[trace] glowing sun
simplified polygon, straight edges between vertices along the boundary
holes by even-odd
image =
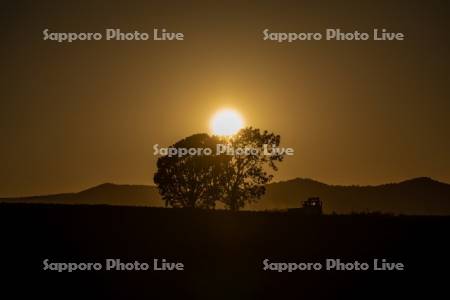
[[[244,127],[244,122],[242,117],[237,111],[230,109],[222,109],[214,114],[211,120],[210,126],[213,134],[218,135],[226,136],[230,136],[238,132],[242,128]]]

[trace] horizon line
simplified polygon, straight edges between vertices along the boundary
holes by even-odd
[[[418,177],[414,177],[398,181],[375,184],[362,185],[358,184],[331,184],[327,183],[307,177],[295,177],[291,179],[275,181],[267,184],[266,185],[285,183],[297,180],[311,181],[317,183],[333,187],[378,187],[387,185],[398,184],[415,180],[424,180],[424,179],[443,184],[450,185],[450,183],[434,179],[434,178],[426,176],[420,176]],[[27,195],[17,196],[0,196],[0,199],[15,199],[26,198],[43,197],[59,195],[64,195],[77,194],[105,185],[123,186],[138,187],[158,187],[154,184],[135,184],[125,183],[106,182],[88,187],[75,192],[62,192],[56,193]]]

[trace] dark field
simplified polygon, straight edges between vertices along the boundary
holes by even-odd
[[[447,294],[450,217],[402,217],[361,215],[347,216],[304,216],[284,213],[205,211],[176,209],[93,206],[2,204],[0,208],[2,235],[1,254],[2,289],[15,294],[3,299],[38,298],[64,299],[69,297],[133,299],[137,298],[172,299],[225,299],[346,298],[351,297],[363,299],[373,297],[402,299],[413,295],[431,299]],[[103,262],[108,258],[118,258],[125,262],[141,261],[151,263],[154,258],[164,258],[185,263],[185,271],[171,272],[157,271],[79,271],[72,273],[41,270],[46,257],[52,262]],[[406,267],[406,271],[303,271],[285,272],[263,271],[262,261],[267,258],[275,262],[323,262],[328,258],[339,258],[343,261],[371,262],[375,258],[385,258],[391,262],[402,262]]]

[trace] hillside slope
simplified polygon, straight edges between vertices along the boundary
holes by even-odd
[[[274,183],[267,185],[266,195],[259,201],[250,205],[246,209],[257,210],[267,210],[291,208],[300,206],[302,201],[315,195],[324,201],[324,213],[343,213],[375,211],[399,214],[450,215],[450,185],[424,177],[395,183],[372,186],[338,186],[330,185],[309,179],[295,179],[287,181]],[[76,193],[18,198],[0,198],[0,202],[50,203],[73,204],[96,204],[142,206],[150,206],[161,207],[163,203],[156,187],[140,185],[120,185],[107,183]]]

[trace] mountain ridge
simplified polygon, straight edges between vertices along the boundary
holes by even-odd
[[[371,212],[375,211],[398,214],[427,214],[436,215],[441,214],[450,215],[450,184],[438,181],[428,177],[421,177],[413,178],[394,183],[361,186],[357,185],[331,185],[308,178],[298,178],[271,183],[266,186],[266,194],[258,201],[249,205],[246,209],[255,210],[280,210],[300,206],[302,200],[314,196],[322,198],[324,202],[324,213],[333,213]],[[163,207],[163,202],[155,185],[139,185],[104,183],[75,193],[68,193],[27,197],[5,198],[0,198],[0,202],[27,203],[72,204],[95,204]]]

